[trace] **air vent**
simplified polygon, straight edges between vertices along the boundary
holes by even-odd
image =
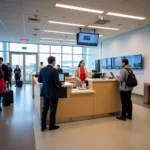
[[[102,19],[104,20],[99,20],[95,22],[95,24],[99,24],[103,25],[109,23],[110,21],[111,20],[106,20]]]
[[[38,22],[40,22],[40,19],[36,18],[28,18],[28,22],[40,23]]]
[[[37,34],[32,34],[33,36],[37,36]]]
[[[33,28],[33,31],[39,31],[41,30],[37,28]]]

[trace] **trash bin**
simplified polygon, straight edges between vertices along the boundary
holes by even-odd
[[[148,84],[144,84],[144,103],[146,104],[150,104],[150,83]]]

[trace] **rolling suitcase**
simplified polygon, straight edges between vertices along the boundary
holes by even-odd
[[[23,83],[22,81],[17,81],[17,87],[22,87]]]
[[[14,101],[13,96],[13,91],[11,90],[6,90],[4,93],[3,102],[3,106],[8,106],[12,104],[13,104]]]

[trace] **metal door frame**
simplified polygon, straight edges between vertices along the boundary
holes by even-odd
[[[21,52],[10,52],[9,55],[9,60],[11,67],[12,65],[12,55],[14,54],[18,55],[16,54],[22,54],[23,56],[23,83],[27,84],[30,83],[32,82],[30,81],[26,81],[26,74],[25,61],[26,63],[25,56],[28,55],[35,55],[36,59],[36,71],[38,71],[38,54],[37,53],[33,53]],[[31,81],[32,79],[32,73],[31,75]]]

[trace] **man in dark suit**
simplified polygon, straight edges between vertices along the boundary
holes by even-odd
[[[0,57],[0,68],[2,68],[2,70],[4,73],[4,78],[6,85],[8,82],[8,69],[7,65],[3,64],[3,59],[4,58]]]
[[[60,65],[57,65],[57,69],[58,73],[63,73],[63,71],[60,67]]]
[[[44,106],[43,105],[42,118],[41,127],[41,131],[44,131],[46,128],[46,123],[47,113],[50,107],[50,117],[49,130],[55,130],[59,128],[59,126],[56,126],[55,123],[55,119],[57,108],[58,103],[58,99],[53,95],[55,88],[63,86],[59,80],[58,73],[56,69],[54,68],[55,64],[55,57],[51,56],[48,59],[48,63],[49,65],[41,69],[40,74],[38,80],[41,83],[43,83],[41,92],[41,96],[43,96]]]

